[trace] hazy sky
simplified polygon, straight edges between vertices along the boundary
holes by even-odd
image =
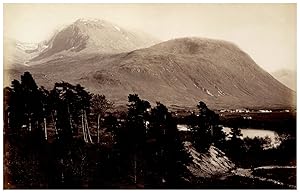
[[[222,39],[232,41],[245,51],[261,66],[268,71],[271,72],[281,68],[296,69],[296,4],[4,4],[4,36],[27,42],[39,42],[48,38],[55,30],[60,29],[64,26],[70,24],[79,18],[97,18],[107,20],[126,28],[138,29],[154,36],[162,40],[166,40],[179,37],[195,36]]]

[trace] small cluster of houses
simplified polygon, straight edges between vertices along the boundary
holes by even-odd
[[[251,111],[247,109],[223,109],[218,112],[222,113],[226,112],[233,113],[248,113]]]

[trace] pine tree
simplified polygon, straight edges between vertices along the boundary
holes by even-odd
[[[9,100],[7,109],[8,113],[9,128],[14,132],[12,133],[19,132],[22,128],[26,128],[32,135],[36,135],[39,139],[41,132],[41,126],[40,126],[43,121],[43,113],[42,100],[40,92],[37,85],[34,80],[32,76],[29,72],[25,72],[21,77],[21,83],[17,80],[12,81],[10,92]]]
[[[186,172],[186,167],[184,166],[190,162],[190,158],[187,152],[185,151],[177,129],[177,125],[176,121],[168,111],[167,107],[160,103],[157,103],[157,106],[151,110],[149,129],[148,136],[147,153],[148,170],[150,171],[150,175],[153,179],[153,175],[157,175],[159,179],[157,183],[167,186],[174,187],[179,184],[180,178],[184,176]]]
[[[193,124],[194,125],[190,125],[192,134],[193,142],[196,148],[200,151],[206,151],[213,143],[218,145],[222,145],[224,143],[226,135],[225,134],[222,130],[222,129],[223,128],[218,125],[219,120],[219,116],[207,107],[207,105],[203,102],[201,100],[197,106],[200,113],[196,116],[191,116]]]
[[[230,132],[229,135],[229,140],[227,143],[227,151],[228,155],[238,163],[241,159],[242,156],[243,158],[243,154],[245,150],[244,141],[242,138],[242,136],[241,129],[240,129],[237,127],[233,127]]]
[[[92,108],[92,112],[96,114],[97,116],[97,143],[101,142],[100,141],[100,125],[101,117],[103,117],[106,111],[111,108],[113,107],[113,103],[106,99],[107,98],[103,95],[102,95],[97,94],[92,96],[91,106]]]
[[[23,92],[25,110],[25,114],[28,120],[28,130],[30,131],[34,130],[38,132],[40,132],[40,131],[36,129],[40,129],[40,124],[42,117],[42,104],[40,96],[38,89],[38,87],[32,76],[29,72],[24,72],[24,73],[21,77],[21,84]]]
[[[9,107],[11,99],[12,93],[12,89],[9,87],[5,87],[3,90],[4,99],[3,104],[3,108],[4,116],[3,114],[4,122],[4,134],[8,134],[9,132],[9,109],[10,111]]]
[[[72,138],[72,135],[75,133],[76,134],[81,120],[82,129],[85,142],[89,142],[92,143],[91,135],[88,126],[88,115],[90,108],[90,103],[91,97],[89,93],[84,90],[84,88],[79,85],[74,86],[70,84],[65,82],[56,83],[53,89],[50,93],[51,106],[53,107],[52,112],[54,119],[54,123],[57,130],[59,136],[67,140]]]
[[[122,136],[120,140],[122,144],[120,144],[122,155],[122,160],[129,160],[129,163],[124,163],[124,167],[128,169],[132,175],[133,181],[137,185],[138,177],[143,176],[144,166],[143,159],[144,161],[144,151],[146,135],[146,124],[148,117],[148,110],[151,107],[149,102],[140,99],[137,94],[130,94],[128,97],[128,112],[127,116],[126,125],[121,133]]]
[[[19,81],[17,80],[13,80],[12,82],[12,86],[10,98],[8,107],[9,119],[9,127],[12,132],[18,132],[21,128],[25,121],[24,117],[25,111],[24,103],[23,100],[24,100],[23,95],[22,87]]]

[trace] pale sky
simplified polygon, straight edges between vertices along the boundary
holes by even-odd
[[[147,33],[162,40],[167,40],[180,37],[196,36],[201,37],[221,39],[233,42],[250,55],[256,62],[259,65],[269,72],[284,68],[296,71],[296,4],[4,4],[4,36],[26,42],[39,42],[49,38],[55,31],[73,22],[79,18],[94,18],[103,19],[114,23],[126,28],[139,30]]]

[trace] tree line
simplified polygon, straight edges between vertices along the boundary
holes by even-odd
[[[232,129],[230,141],[226,140],[226,136],[219,124],[219,115],[210,110],[202,100],[197,106],[198,112],[187,117],[187,122],[190,132],[179,132],[177,128],[177,119],[164,104],[157,102],[153,108],[148,101],[142,99],[136,94],[129,94],[128,98],[127,111],[120,116],[106,112],[114,107],[114,104],[103,95],[89,93],[79,84],[75,85],[65,82],[55,83],[53,89],[49,90],[38,86],[30,73],[26,71],[21,77],[21,81],[13,80],[10,87],[4,88],[4,133],[5,151],[4,170],[6,174],[5,187],[9,187],[7,183],[14,184],[14,187],[61,188],[81,188],[85,187],[104,188],[177,188],[188,187],[190,176],[187,167],[192,161],[183,141],[189,140],[199,152],[206,152],[211,145],[219,147],[235,160],[239,152],[246,152],[241,148],[245,146],[238,128]],[[264,143],[260,142],[260,150]],[[109,140],[104,138],[109,136]]]
[[[46,176],[52,175],[54,184],[66,184],[66,179],[73,183],[75,174],[65,169],[70,161],[69,154],[73,154],[74,149],[80,141],[85,142],[79,146],[87,147],[83,151],[88,151],[89,148],[96,148],[95,152],[102,153],[111,163],[109,168],[117,173],[114,177],[118,176],[138,186],[156,186],[174,186],[184,183],[184,177],[187,172],[186,166],[191,160],[182,142],[177,126],[176,120],[166,106],[158,102],[155,107],[151,107],[150,102],[140,99],[137,94],[129,94],[128,99],[128,110],[125,116],[120,119],[112,114],[105,116],[105,112],[113,107],[113,103],[108,100],[102,95],[88,93],[80,84],[75,85],[65,82],[55,83],[53,89],[49,91],[43,87],[38,87],[30,72],[25,72],[21,77],[21,81],[13,80],[11,86],[4,88],[4,106],[5,132],[6,138],[12,149],[9,153],[12,157],[17,151],[20,143],[32,144],[28,151],[34,153],[43,151],[47,149],[51,151],[47,153],[46,157],[54,162],[52,167],[60,168],[54,175],[49,170]],[[101,138],[100,132],[105,126],[106,132],[110,133],[113,139],[112,146],[104,151],[106,147],[100,146]],[[8,164],[8,171],[18,173],[16,163]],[[93,116],[96,117],[96,134],[90,123]],[[35,155],[35,161],[43,161],[39,154]],[[23,158],[18,154],[15,161],[16,162]],[[43,163],[45,167],[49,167],[49,163]],[[82,156],[81,163],[86,158]],[[111,167],[114,163],[117,169]],[[48,135],[54,131],[54,135]],[[86,152],[80,152],[86,156]],[[32,166],[29,162],[25,164]]]

